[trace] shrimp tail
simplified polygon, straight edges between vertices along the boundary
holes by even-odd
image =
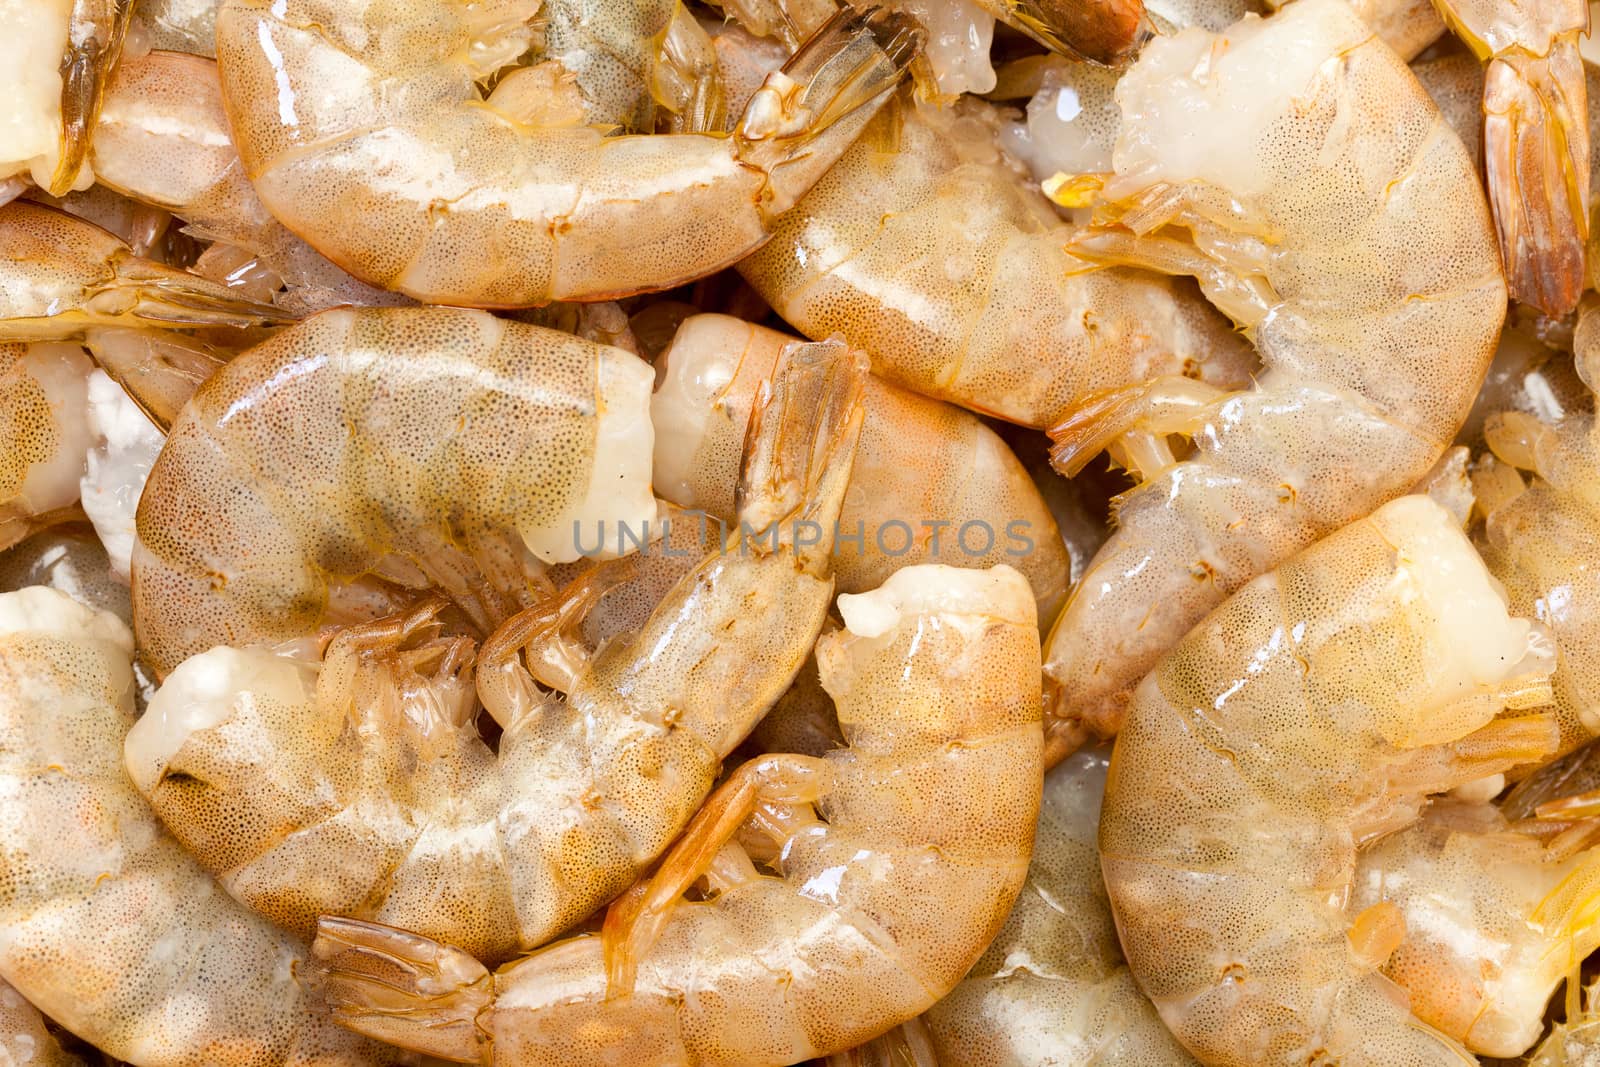
[[[768,176],[762,204],[763,214],[770,220],[791,208],[847,149],[900,81],[922,49],[923,31],[913,18],[872,8],[861,11],[846,4],[803,45],[781,70],[770,75],[748,104],[735,130],[739,158]]]
[[[1143,0],[981,0],[980,5],[1052,50],[1066,56],[1104,65],[1119,66],[1136,54],[1142,44],[1154,36],[1154,27],[1146,16]]]
[[[88,153],[94,130],[115,67],[119,59],[135,4],[133,0],[76,0],[70,17],[67,50],[63,57],[62,68],[60,159],[46,191],[59,198],[73,189]]]
[[[89,328],[103,326],[146,326],[164,328],[224,327],[237,329],[288,324],[295,318],[274,306],[238,297],[228,288],[193,274],[128,254],[113,261],[114,275],[86,290],[82,305],[55,315],[0,319],[0,340],[32,342],[81,339]]]
[[[180,410],[204,381],[228,361],[229,353],[221,352],[195,338],[163,330],[116,327],[91,327],[85,330],[84,344],[99,367],[118,383],[141,410],[164,432],[169,431]]]
[[[862,425],[866,359],[837,341],[792,345],[785,350],[770,386],[764,386],[748,426],[745,447],[747,459],[738,492],[739,530],[731,536],[759,541],[767,534],[774,551],[779,544],[792,544],[802,565],[812,574],[825,574],[832,551],[836,523],[853,466],[855,450]]]
[[[1136,431],[1158,434],[1191,432],[1196,422],[1196,413],[1224,394],[1218,388],[1185,377],[1167,376],[1142,383],[1092,392],[1048,432],[1053,443],[1050,453],[1051,465],[1062,475],[1073,478],[1095,456],[1125,434]]]
[[[822,795],[829,779],[826,761],[798,755],[781,755],[757,759],[742,765],[710,796],[651,877],[639,883],[610,906],[601,931],[609,1000],[630,994],[634,988],[638,963],[649,951],[685,893],[697,880],[706,875],[719,854],[762,803],[810,803]]]
[[[320,990],[335,1021],[357,1032],[408,1049],[456,1062],[481,1062],[488,1040],[476,1020],[493,1000],[493,978],[482,964],[465,952],[389,926],[352,919],[325,916],[319,919],[312,947],[312,985]]]
[[[1585,257],[1588,229],[1590,152],[1584,71],[1575,36],[1557,37],[1545,57],[1510,52],[1492,59],[1487,66],[1484,94],[1484,151],[1488,185],[1512,297],[1557,317],[1573,310],[1585,285]]]

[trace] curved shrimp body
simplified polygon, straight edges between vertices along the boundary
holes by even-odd
[[[227,123],[216,63],[198,56],[172,51],[125,57],[113,76],[92,141],[92,156],[97,182],[138,202],[162,208],[185,220],[187,233],[249,253],[238,259],[253,257],[288,289],[274,301],[297,318],[338,305],[380,306],[411,303],[407,298],[364,284],[331,263],[271,216],[246,177]],[[195,266],[205,272],[226,252],[212,247]],[[243,264],[230,262],[223,275],[241,275]]]
[[[0,464],[0,548],[10,547],[35,530],[67,514],[77,504],[91,436],[86,417],[88,378],[94,366],[79,345],[62,343],[0,344],[0,431],[4,459]]]
[[[791,683],[820,629],[832,594],[827,543],[797,544],[792,523],[832,524],[843,497],[860,417],[861,368],[840,346],[805,346],[787,364],[758,420],[741,517],[755,534],[709,555],[672,587],[636,633],[613,640],[592,656],[570,646],[570,621],[605,590],[600,577],[581,578],[558,600],[517,615],[485,645],[479,658],[476,691],[504,729],[495,754],[478,735],[467,642],[439,638],[437,603],[339,635],[319,669],[264,650],[220,648],[188,660],[172,673],[127,741],[129,774],[173,832],[236,897],[296,932],[309,933],[320,914],[373,918],[447,941],[496,962],[562,934],[625,889],[680,831],[710,790],[721,762]],[[528,667],[543,679],[555,671],[565,702],[538,692]]]
[[[741,273],[788,322],[813,339],[835,336],[868,353],[879,376],[917,392],[1033,427],[1048,427],[1085,393],[1165,374],[1195,376],[1232,389],[1248,382],[1255,355],[1203,301],[1171,282],[1128,271],[1097,269],[1064,250],[1074,232],[1035,189],[1026,184],[997,146],[998,112],[979,101],[966,100],[951,109],[905,106],[882,117],[777,227],[772,241],[738,265]]]
[[[205,383],[176,419],[141,499],[133,564],[135,611],[142,652],[161,676],[188,656],[215,646],[271,643],[314,633],[329,612],[329,587],[370,573],[412,587],[434,584],[462,606],[484,632],[525,604],[546,563],[576,559],[615,522],[639,528],[656,515],[650,488],[649,367],[629,353],[478,312],[446,309],[334,310],[312,318],[234,360]]]
[[[836,160],[898,81],[917,49],[917,34],[900,20],[869,21],[848,9],[822,29],[751,101],[733,133],[608,137],[594,126],[528,123],[483,99],[475,83],[525,52],[540,0],[507,0],[487,5],[456,0],[375,0],[331,5],[324,0],[227,0],[218,16],[217,39],[225,99],[247,174],[272,213],[342,267],[366,281],[431,302],[505,307],[612,296],[670,287],[731,264],[766,239],[775,220]],[[293,122],[283,122],[282,101],[293,98]],[[325,92],[330,78],[343,88]]]
[[[1593,921],[1594,900],[1600,885],[1600,855],[1562,855],[1524,826],[1513,826],[1493,805],[1444,801],[1434,804],[1421,822],[1361,853],[1351,900],[1352,912],[1385,903],[1399,909],[1406,935],[1384,967],[1385,973],[1409,992],[1412,1012],[1482,1056],[1513,1057],[1528,1051],[1543,1033],[1546,1007],[1554,990],[1600,942],[1600,925]]]
[[[1024,879],[1040,788],[1036,618],[1028,584],[1006,566],[979,572],[931,565],[900,570],[877,592],[839,598],[848,629],[822,641],[817,658],[850,746],[818,759],[780,754],[745,764],[715,793],[652,878],[611,907],[604,934],[564,940],[490,975],[461,953],[397,930],[344,920],[322,920],[315,945],[335,1018],[356,1029],[453,1059],[502,1065],[663,1063],[752,1067],[793,1063],[855,1045],[921,1011],[957,982],[1001,924]],[[684,901],[681,894],[704,875],[712,887],[702,900]],[[760,873],[754,859],[780,873]]]
[[[1107,758],[1097,751],[1080,751],[1046,775],[1039,824],[1027,882],[1004,927],[966,978],[922,1016],[940,1064],[965,1067],[1042,1067],[1091,1063],[1098,1067],[1184,1067],[1193,1063],[1137,987],[1122,958],[1100,871],[1096,842]]]
[[[1152,43],[1116,90],[1123,114],[1114,174],[1104,187],[1098,225],[1071,246],[1093,258],[1197,276],[1210,298],[1237,321],[1256,344],[1266,368],[1251,391],[1223,394],[1175,378],[1096,394],[1053,430],[1057,469],[1074,473],[1105,445],[1117,443],[1144,481],[1119,501],[1116,531],[1096,557],[1057,622],[1046,652],[1059,748],[1067,750],[1086,733],[1114,734],[1130,690],[1165,650],[1225,595],[1316,539],[1409,489],[1435,463],[1473,403],[1507,308],[1489,214],[1472,163],[1408,68],[1338,0],[1291,3],[1267,20],[1248,17],[1221,36],[1194,29]],[[1195,454],[1173,463],[1166,434],[1190,436]],[[1211,136],[1191,136],[1202,115]]]
[[[133,722],[132,637],[124,623],[47,588],[0,594],[0,822],[0,974],[39,1009],[112,1057],[148,1067],[264,1067],[289,1064],[350,1065],[394,1062],[390,1055],[334,1027],[294,976],[305,948],[229,899],[162,828],[127,779],[122,766],[122,739]]]
[[[8,92],[0,107],[0,127],[6,134],[0,141],[0,178],[24,174],[56,196],[92,185],[93,176],[84,166],[88,145],[110,74],[121,52],[133,4],[130,0],[29,0],[0,8],[0,68],[8,71]]]
[[[1205,1064],[1471,1064],[1466,1050],[1412,1016],[1398,992],[1377,971],[1403,934],[1392,904],[1357,913],[1347,906],[1359,845],[1413,822],[1428,795],[1550,753],[1557,730],[1547,714],[1499,717],[1499,711],[1548,701],[1553,650],[1538,624],[1509,615],[1494,584],[1451,515],[1425,497],[1404,497],[1325,539],[1239,591],[1181,641],[1141,683],[1115,746],[1098,841],[1108,893],[1131,970],[1177,1038]]]
[[[1142,0],[976,0],[984,9],[1058,53],[1106,65],[1120,65],[1134,55],[1152,33]]]
[[[943,562],[970,568],[1006,563],[1022,571],[1035,591],[1043,620],[1052,618],[1066,592],[1070,562],[1056,525],[1028,474],[1000,438],[969,413],[870,378],[865,394],[862,436],[840,520],[833,565],[840,591],[855,593],[878,587],[896,569],[919,563]],[[725,522],[734,516],[733,492],[751,410],[792,337],[725,315],[697,315],[684,322],[657,364],[661,381],[651,403],[656,433],[655,490],[682,507],[701,509]]]
[[[1450,26],[1487,65],[1483,86],[1484,158],[1490,196],[1512,297],[1556,316],[1572,311],[1586,285],[1585,250],[1589,225],[1591,153],[1586,81],[1578,40],[1590,30],[1588,0],[1550,0],[1532,5],[1502,0],[1434,0]]]
[[[111,326],[145,326],[169,328],[223,326],[240,328],[288,322],[288,316],[273,307],[240,298],[223,285],[136,255],[123,241],[96,226],[67,214],[23,200],[0,207],[0,339],[29,341],[62,340],[82,336],[88,329]]]
[[[65,1051],[47,1028],[44,1018],[37,1009],[8,984],[0,979],[0,1063],[10,1067],[84,1067],[82,1059]]]

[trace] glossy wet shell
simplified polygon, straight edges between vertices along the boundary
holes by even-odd
[[[401,581],[415,585],[435,580],[460,601],[484,596],[486,582],[516,603],[541,566],[533,549],[577,559],[571,524],[595,480],[601,424],[610,416],[635,425],[644,415],[649,369],[626,352],[477,312],[442,309],[331,311],[303,323],[231,362],[206,383],[179,415],[142,494],[133,568],[135,617],[142,652],[163,674],[188,656],[219,644],[271,643],[315,632],[327,608],[330,585],[399,561]],[[611,474],[605,491],[621,493],[609,517],[633,521],[653,515],[646,457]],[[637,393],[635,412],[617,391],[624,382]]]

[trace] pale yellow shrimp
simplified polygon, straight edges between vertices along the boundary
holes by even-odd
[[[1114,751],[1099,831],[1102,869],[1129,968],[1170,1029],[1205,1065],[1306,1065],[1473,1064],[1468,1052],[1409,1013],[1405,998],[1378,970],[1404,933],[1392,903],[1358,913],[1348,904],[1359,846],[1412,823],[1429,795],[1546,755],[1556,744],[1556,729],[1548,714],[1500,715],[1547,701],[1554,651],[1539,624],[1513,616],[1453,516],[1424,496],[1396,499],[1244,586],[1179,642],[1137,689]]]
[[[1555,821],[1569,801],[1558,800],[1540,808],[1553,819],[1513,824],[1492,804],[1447,800],[1435,802],[1420,823],[1383,841],[1360,856],[1351,901],[1353,913],[1386,903],[1398,909],[1406,934],[1383,971],[1409,992],[1413,1013],[1482,1056],[1513,1057],[1528,1051],[1543,1033],[1547,1003],[1564,978],[1575,978],[1582,960],[1600,944],[1595,902],[1600,891],[1600,849],[1570,847],[1592,842],[1595,827]]]
[[[87,380],[94,366],[80,346],[68,343],[12,344],[0,344],[0,461],[0,549],[12,546],[39,528],[75,515],[91,434],[87,419]]]
[[[1506,312],[1505,289],[1486,203],[1470,159],[1404,63],[1338,0],[1299,0],[1264,20],[1250,15],[1222,36],[1194,30],[1153,42],[1117,87],[1122,116],[1114,174],[1104,187],[1096,226],[1071,246],[1086,256],[1198,277],[1208,296],[1246,329],[1266,364],[1253,389],[1231,394],[1173,378],[1104,392],[1085,402],[1054,431],[1058,469],[1075,472],[1113,441],[1143,482],[1119,501],[1116,530],[1077,586],[1046,647],[1058,752],[1068,750],[1086,734],[1114,734],[1130,690],[1166,649],[1227,594],[1316,539],[1412,487],[1434,464],[1470,408]],[[1194,455],[1175,463],[1167,434],[1190,437]]]
[[[652,877],[610,908],[604,935],[568,938],[491,974],[462,952],[387,926],[325,918],[314,945],[334,1018],[355,1029],[450,1059],[499,1065],[662,1064],[755,1067],[793,1063],[854,1045],[915,1015],[958,982],[1000,926],[1024,879],[1041,788],[1037,622],[1026,580],[1004,565],[985,572],[926,565],[899,571],[877,592],[839,598],[847,628],[820,643],[817,659],[850,745],[820,759],[781,754],[746,763],[715,793]],[[703,877],[708,890],[693,902],[681,895]]]
[[[0,979],[0,1067],[83,1067],[84,1061],[78,1056],[68,1053],[47,1027],[44,1017],[10,985]]]
[[[330,262],[272,218],[246,177],[227,123],[216,63],[197,56],[172,52],[156,52],[124,58],[111,82],[91,146],[97,182],[139,202],[154,205],[184,219],[187,233],[218,245],[202,255],[194,271],[238,289],[240,280],[268,274],[257,299],[270,300],[297,317],[340,305],[376,306],[410,303],[407,298],[363,284]]]
[[[8,90],[0,106],[0,179],[22,174],[57,196],[92,183],[92,176],[83,165],[107,81],[121,51],[133,0],[10,0],[0,8],[0,68],[8,73]]]
[[[80,522],[56,525],[39,532],[0,554],[0,592],[9,592],[33,586],[46,586],[55,589],[92,608],[109,613],[131,626],[131,602],[126,579],[115,572],[109,556],[91,527]]]
[[[1533,4],[1508,0],[1434,0],[1448,24],[1486,65],[1482,99],[1486,176],[1511,295],[1554,316],[1571,312],[1586,284],[1585,251],[1589,227],[1591,154],[1586,79],[1578,42],[1589,30],[1588,0],[1542,0]]]
[[[171,673],[127,741],[129,774],[167,825],[235,897],[297,933],[309,934],[320,915],[352,916],[400,925],[498,963],[566,931],[627,888],[679,833],[713,786],[719,765],[792,681],[820,629],[832,593],[827,542],[797,543],[792,523],[833,523],[845,490],[860,417],[861,370],[842,346],[807,346],[790,357],[757,421],[741,514],[753,532],[704,557],[655,607],[640,630],[589,655],[568,639],[573,620],[603,591],[602,578],[582,579],[558,599],[517,615],[483,646],[476,691],[504,731],[494,752],[478,735],[468,642],[438,637],[437,603],[339,635],[319,668],[259,650],[222,648],[191,658]],[[537,691],[528,669],[567,692],[564,702]]]
[[[320,0],[227,0],[217,18],[218,57],[229,116],[246,172],[272,214],[338,264],[366,281],[428,301],[503,307],[612,296],[669,287],[729,265],[766,239],[774,222],[833,163],[887,96],[918,49],[918,35],[905,20],[866,18],[846,8],[753,97],[733,132],[607,137],[601,129],[568,121],[544,123],[501,112],[475,85],[526,51],[540,0],[372,0],[332,5]]]
[[[246,327],[286,322],[290,317],[275,308],[240,298],[226,287],[193,274],[138,257],[122,241],[98,227],[67,214],[25,201],[16,201],[0,208],[0,340],[61,340],[82,336],[87,329],[105,326],[153,326],[169,328]]]
[[[126,777],[122,764],[122,741],[133,722],[132,634],[116,617],[88,609],[52,589],[32,588],[0,595],[0,883],[0,975],[49,1017],[113,1057],[147,1067],[268,1067],[272,1065],[356,1065],[394,1063],[393,1051],[357,1041],[331,1024],[296,973],[304,968],[304,946],[229,899],[161,826]]]
[[[1564,1020],[1554,1026],[1551,1032],[1528,1059],[1528,1067],[1600,1067],[1600,980],[1583,987],[1581,1012],[1570,1010]]]
[[[1591,578],[1596,533],[1600,531],[1600,431],[1592,414],[1578,409],[1549,424],[1529,411],[1504,411],[1486,419],[1484,434],[1499,463],[1479,471],[1480,505],[1486,517],[1480,549],[1492,573],[1505,586],[1515,611],[1539,616],[1553,631],[1560,659],[1553,686],[1564,751],[1600,733],[1600,588]],[[1584,306],[1577,336],[1579,349],[1578,372],[1592,389],[1600,358],[1600,304],[1590,299]],[[1517,469],[1529,471],[1534,477],[1525,488]]]
[[[312,634],[329,618],[331,591],[366,574],[410,588],[434,586],[452,598],[486,634],[541,589],[544,563],[574,560],[595,548],[614,522],[638,529],[656,516],[650,489],[649,367],[630,353],[473,311],[421,308],[336,310],[313,317],[234,360],[207,381],[178,415],[141,498],[133,566],[135,614],[142,655],[161,676],[189,656],[217,645],[271,643]]]
[[[740,271],[781,316],[810,338],[838,336],[869,354],[878,375],[917,392],[1030,426],[1048,427],[1085,393],[1160,375],[1191,375],[1230,389],[1247,384],[1255,355],[1187,285],[1127,270],[1099,269],[1069,254],[1065,246],[1076,235],[996,144],[1001,115],[980,101],[968,99],[946,110],[910,105],[885,113],[777,227],[772,241],[739,265]]]
[[[1028,880],[1004,927],[966,978],[922,1016],[940,1064],[955,1067],[1045,1067],[1084,1064],[1107,1067],[1192,1067],[1193,1061],[1177,1043],[1134,982],[1124,962],[1101,878],[1096,840],[1108,755],[1091,750],[1075,754],[1046,777],[1039,825]]]
[[[864,427],[836,537],[833,566],[841,592],[861,592],[881,585],[895,569],[919,563],[941,562],[966,568],[1006,563],[1021,571],[1035,591],[1041,619],[1051,620],[1066,592],[1069,561],[1058,530],[1031,479],[1000,438],[969,413],[870,378],[866,391]],[[656,492],[681,507],[699,509],[727,522],[735,518],[734,491],[751,410],[791,336],[724,315],[699,315],[686,320],[656,364],[659,384],[651,404],[656,437],[654,468]]]

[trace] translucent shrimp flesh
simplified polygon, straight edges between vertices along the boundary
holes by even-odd
[[[398,1055],[352,1037],[331,1023],[300,979],[306,947],[233,902],[164,830],[128,780],[122,766],[122,740],[133,722],[132,634],[116,617],[84,607],[56,590],[37,587],[0,594],[0,923],[0,976],[47,1015],[110,1056],[146,1067],[270,1067],[274,1065],[374,1065],[395,1062]]]
[[[911,390],[1025,425],[1047,428],[1065,414],[1076,400],[1093,391],[1164,375],[1197,377],[1223,388],[1243,387],[1255,365],[1254,353],[1189,286],[1139,272],[1098,268],[1066,250],[1075,233],[996,143],[1003,117],[992,107],[969,98],[945,110],[909,104],[885,112],[776,229],[772,241],[738,265],[741,273],[781,316],[807,336],[820,339],[836,335],[870,355],[876,373]]]
[[[836,536],[833,566],[841,592],[862,592],[881,585],[894,570],[919,563],[940,562],[971,568],[1006,563],[1021,571],[1034,589],[1043,619],[1052,619],[1066,593],[1069,560],[1055,523],[1029,476],[999,437],[971,414],[870,378],[865,391],[863,431]],[[656,432],[655,491],[679,506],[703,510],[721,521],[734,521],[734,490],[751,410],[792,337],[726,315],[697,315],[686,320],[656,364],[660,381],[650,409]]]
[[[1177,377],[1109,390],[1085,400],[1053,430],[1057,468],[1072,474],[1113,442],[1142,482],[1118,502],[1116,530],[1076,587],[1046,646],[1056,752],[1068,751],[1086,735],[1114,733],[1131,689],[1166,649],[1224,596],[1316,539],[1406,491],[1435,463],[1471,407],[1507,310],[1492,222],[1472,162],[1406,65],[1338,0],[1302,0],[1265,19],[1248,16],[1223,35],[1194,30],[1152,42],[1117,87],[1122,116],[1114,174],[1102,191],[1097,226],[1072,242],[1071,251],[1094,259],[1196,276],[1210,299],[1241,325],[1266,366],[1249,391],[1226,393]],[[1176,462],[1169,434],[1189,437],[1194,453]],[[1209,136],[1191,136],[1202,120]]]
[[[841,154],[888,95],[918,50],[918,33],[903,19],[868,19],[847,8],[825,26],[753,97],[732,133],[614,136],[580,122],[542,124],[537,116],[508,114],[483,97],[476,84],[527,50],[540,0],[507,0],[487,5],[455,0],[367,0],[353,5],[322,0],[227,0],[217,18],[217,49],[228,113],[246,172],[272,214],[335,262],[368,282],[431,302],[493,307],[538,305],[561,299],[596,299],[666,288],[730,265],[765,240],[775,222]]]
[[[1028,583],[1004,565],[982,572],[926,565],[899,571],[877,592],[839,598],[848,628],[822,641],[817,658],[850,745],[820,759],[779,754],[744,764],[716,792],[653,876],[611,907],[603,934],[568,938],[491,974],[464,953],[395,929],[349,920],[322,920],[315,945],[335,1018],[358,1030],[451,1059],[488,1064],[586,1064],[779,1065],[850,1047],[919,1013],[960,979],[999,927],[1023,882],[1041,790],[1036,621]],[[708,889],[692,902],[681,894],[703,877]]]
[[[713,786],[721,762],[791,683],[820,629],[832,594],[828,539],[800,544],[795,523],[832,524],[843,497],[859,424],[863,371],[841,346],[796,349],[757,418],[741,514],[754,533],[703,558],[655,607],[640,630],[589,654],[573,643],[572,620],[603,591],[602,578],[581,578],[558,598],[517,615],[487,641],[477,656],[476,693],[503,728],[496,753],[479,737],[470,641],[440,636],[437,603],[338,634],[319,666],[258,649],[219,648],[189,659],[171,673],[126,743],[129,775],[173,833],[235,897],[295,932],[309,934],[321,914],[378,920],[441,939],[490,962],[500,962],[570,929],[629,886],[683,828]],[[538,690],[535,676],[566,691],[565,701]]]
[[[1547,756],[1556,746],[1557,730],[1549,714],[1521,712],[1549,701],[1554,650],[1539,624],[1513,615],[1452,515],[1425,497],[1408,496],[1389,503],[1244,586],[1179,642],[1138,688],[1114,750],[1098,839],[1106,887],[1130,970],[1176,1037],[1205,1065],[1474,1064],[1465,1048],[1410,1014],[1405,997],[1378,971],[1405,934],[1393,903],[1358,912],[1349,902],[1359,847],[1413,823],[1429,795]]]
[[[605,531],[621,523],[638,530],[656,516],[650,482],[649,366],[627,352],[466,309],[337,309],[313,317],[232,361],[203,385],[178,416],[141,496],[132,566],[136,625],[143,657],[161,677],[189,656],[221,644],[236,647],[308,637],[337,615],[339,587],[369,575],[414,591],[433,587],[453,599],[485,635],[547,588],[543,566],[602,550]]]
[[[48,1029],[44,1018],[39,1011],[6,982],[0,980],[0,1063],[7,1067],[85,1067],[82,1059],[65,1051],[58,1040]]]
[[[94,366],[80,346],[68,343],[12,344],[0,344],[0,493],[0,548],[10,547],[38,529],[75,514],[91,435],[86,416],[87,382]]]

